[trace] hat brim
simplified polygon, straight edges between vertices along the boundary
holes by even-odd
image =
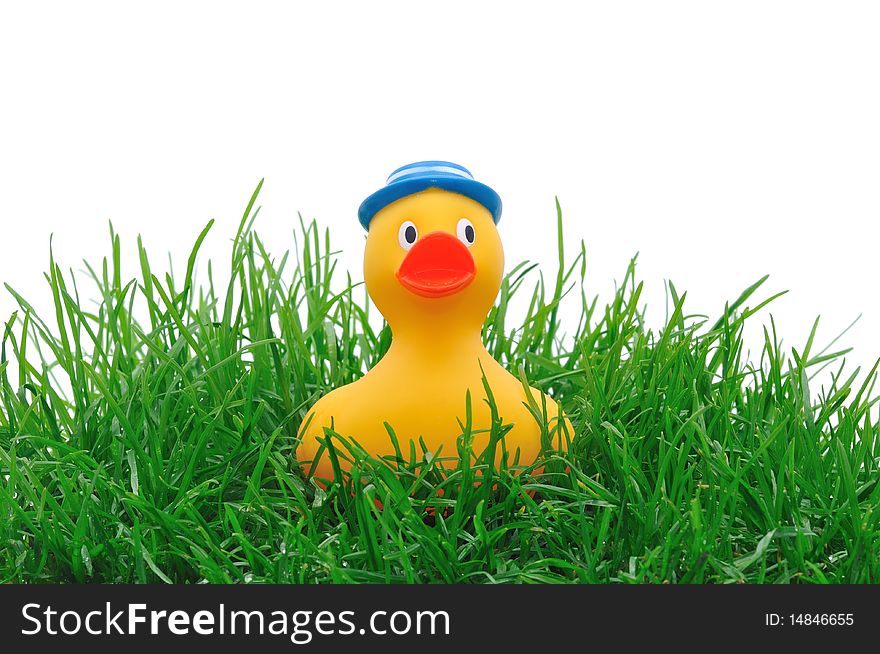
[[[461,194],[483,205],[492,215],[493,220],[497,225],[501,215],[501,200],[499,196],[493,189],[475,180],[459,177],[437,175],[415,179],[406,179],[387,185],[369,196],[361,204],[358,213],[359,220],[364,229],[368,230],[371,221],[375,214],[390,204],[400,199],[431,188],[436,188]]]

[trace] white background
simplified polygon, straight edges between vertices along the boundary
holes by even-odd
[[[876,227],[880,206],[880,4],[869,2],[629,2],[585,4],[448,2],[388,3],[145,3],[140,10],[120,3],[3,3],[0,17],[0,277],[44,308],[50,300],[43,277],[53,232],[56,257],[73,268],[109,252],[108,219],[123,236],[129,273],[135,274],[134,238],[140,233],[155,260],[170,250],[180,268],[198,232],[211,217],[218,220],[204,253],[224,259],[243,208],[259,178],[266,177],[259,230],[276,253],[291,247],[297,211],[330,227],[347,267],[359,278],[364,235],[356,220],[356,207],[397,165],[433,157],[461,163],[499,191],[505,204],[501,228],[509,266],[525,257],[552,266],[555,259],[554,195],[562,202],[570,252],[584,238],[589,254],[588,291],[607,299],[633,253],[640,252],[639,276],[645,280],[649,316],[656,325],[665,318],[664,279],[689,292],[689,309],[714,316],[747,285],[769,272],[767,291],[791,290],[770,309],[787,344],[801,346],[816,315],[823,314],[819,339],[823,345],[862,313],[864,318],[843,340],[856,348],[849,361],[870,367],[880,353]],[[15,306],[8,294],[0,290],[0,315],[5,319]]]

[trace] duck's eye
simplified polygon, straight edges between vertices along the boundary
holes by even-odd
[[[474,227],[470,220],[463,218],[457,222],[457,237],[468,247],[474,244],[475,238],[475,232]]]
[[[411,248],[418,238],[418,231],[415,225],[412,221],[405,221],[399,228],[398,238],[400,246],[405,250],[409,250]]]

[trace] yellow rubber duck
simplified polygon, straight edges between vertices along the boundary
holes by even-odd
[[[369,454],[378,457],[395,454],[385,423],[392,427],[405,456],[413,439],[418,453],[420,437],[434,456],[457,457],[456,442],[465,423],[467,395],[470,391],[473,431],[487,430],[475,437],[473,452],[480,453],[488,441],[491,415],[483,383],[484,374],[503,423],[513,425],[503,438],[511,463],[518,448],[520,464],[532,464],[541,450],[541,428],[527,407],[528,399],[522,382],[494,360],[481,342],[481,326],[499,291],[504,269],[503,247],[496,226],[501,210],[501,200],[491,188],[475,180],[468,170],[452,162],[428,161],[406,165],[390,175],[387,185],[366,199],[359,209],[360,222],[368,231],[364,260],[364,275],[368,293],[391,327],[392,343],[388,352],[365,376],[324,396],[310,410],[301,427],[297,458],[307,473],[329,481],[334,476],[329,456],[321,447],[326,428],[357,441]],[[558,404],[534,388],[529,389],[537,407],[545,407],[554,447],[564,447],[573,434],[569,420],[564,420],[566,434],[560,429]]]

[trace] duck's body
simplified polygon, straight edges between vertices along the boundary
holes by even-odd
[[[506,450],[509,460],[531,465],[541,449],[542,426],[529,409],[530,401],[546,417],[555,447],[563,446],[573,434],[566,419],[567,435],[560,433],[557,403],[536,389],[528,389],[491,357],[481,342],[481,325],[498,292],[503,272],[503,252],[492,214],[484,205],[459,193],[431,187],[393,201],[371,216],[365,256],[365,279],[369,293],[392,327],[392,344],[386,355],[362,379],[328,393],[313,406],[303,423],[297,457],[306,470],[320,478],[332,479],[332,465],[327,454],[317,457],[327,429],[355,441],[373,456],[394,455],[395,449],[385,423],[393,429],[404,457],[409,455],[411,440],[421,456],[421,439],[432,456],[457,457],[457,442],[467,422],[469,394],[473,451],[478,455],[487,444],[492,417],[484,384],[484,376],[503,425],[513,425],[504,437],[504,448],[497,448],[496,459]]]
[[[409,454],[409,440],[417,442],[416,452],[421,456],[420,438],[432,455],[455,458],[458,454],[457,441],[467,420],[467,398],[469,393],[475,454],[481,452],[488,441],[492,417],[483,382],[483,376],[491,389],[495,405],[503,423],[514,426],[503,438],[510,462],[514,461],[518,449],[519,462],[528,464],[534,461],[541,449],[541,428],[527,407],[528,401],[523,384],[494,360],[478,339],[465,342],[449,342],[435,348],[426,348],[396,340],[384,358],[366,375],[358,381],[335,390],[317,401],[305,421],[312,420],[298,452],[301,461],[313,461],[319,447],[317,437],[323,438],[323,427],[331,427],[338,434],[355,438],[362,447],[375,456],[393,455],[395,451],[385,423],[392,427],[405,456]],[[540,413],[546,409],[549,425],[555,425],[558,412],[556,403],[536,389],[530,388],[533,400]],[[326,453],[312,470],[318,477],[331,478],[333,473]],[[503,450],[498,447],[496,459],[502,456]]]

